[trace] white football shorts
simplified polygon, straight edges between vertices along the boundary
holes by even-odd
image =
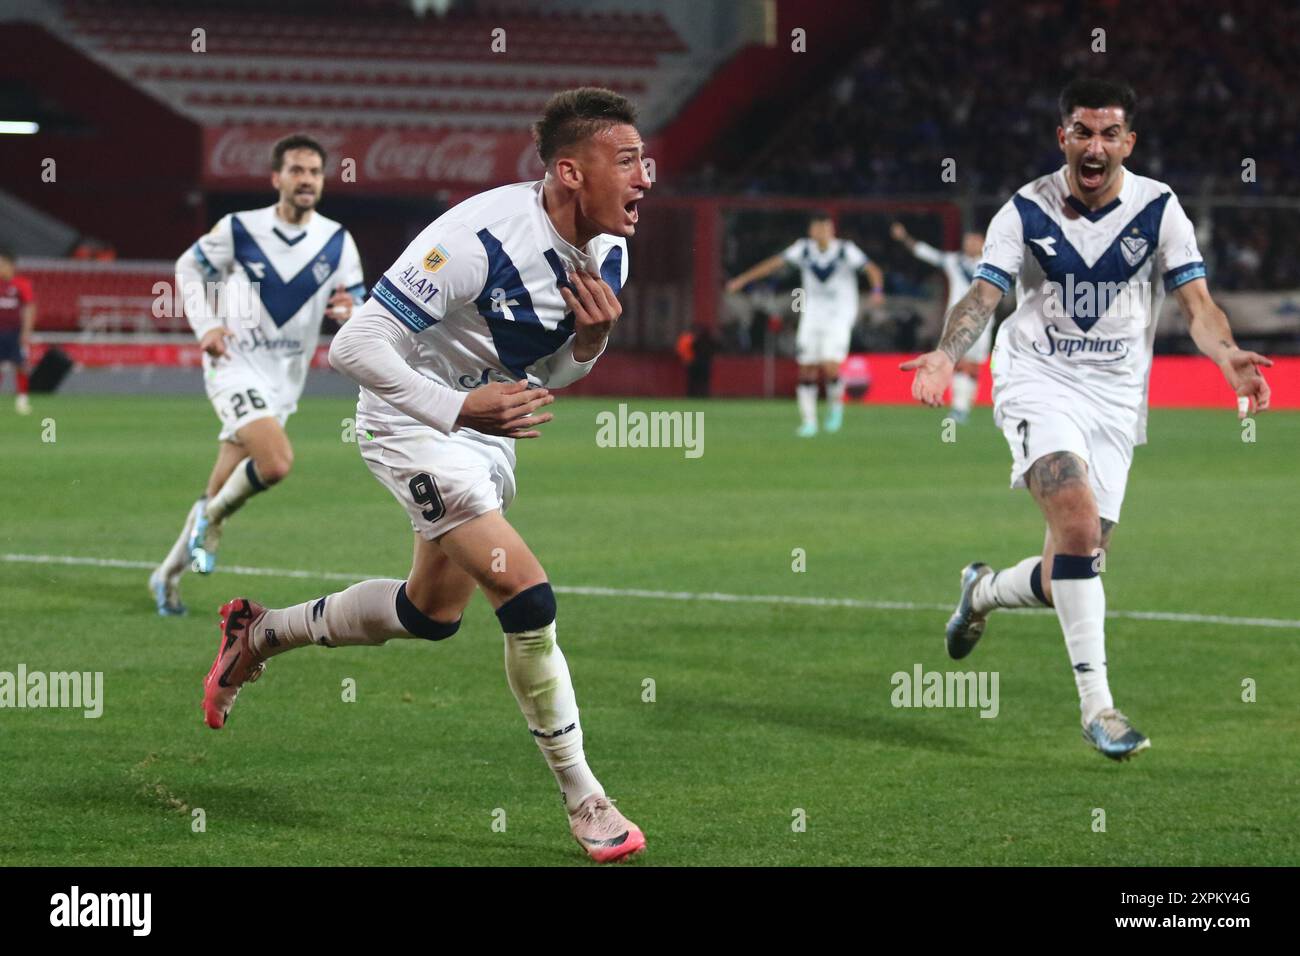
[[[235,359],[226,358],[218,361],[215,366],[205,371],[204,378],[206,393],[223,425],[218,440],[235,441],[238,430],[253,421],[273,417],[283,426],[297,408],[297,399],[302,386],[294,387],[288,383],[273,384],[248,365]]]
[[[1082,398],[1071,398],[1055,393],[1040,393],[1031,400],[1001,398],[995,402],[994,420],[1003,433],[1012,452],[1011,488],[1026,488],[1025,474],[1038,459],[1055,452],[1072,452],[1087,462],[1089,482],[1098,506],[1099,517],[1118,523],[1133,455],[1132,424],[1126,420],[1118,421]]]
[[[853,321],[812,319],[806,316],[800,320],[796,335],[796,358],[799,365],[813,365],[825,363],[842,363],[849,353],[850,339],[854,325]]]
[[[394,496],[408,513],[413,530],[430,541],[481,514],[508,509],[516,493],[513,449],[492,438],[464,428],[446,435],[422,425],[388,430],[358,430],[357,439],[362,456],[373,474]]]

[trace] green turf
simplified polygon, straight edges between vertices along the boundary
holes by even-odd
[[[560,595],[560,638],[575,678],[593,768],[650,840],[640,864],[1300,864],[1294,799],[1300,779],[1298,630],[1239,625],[1112,619],[1107,630],[1112,688],[1154,747],[1131,765],[1112,764],[1083,746],[1069,664],[1054,617],[1001,612],[973,657],[951,666],[942,649],[943,612]],[[476,598],[457,637],[440,645],[398,640],[382,648],[305,649],[274,661],[219,734],[201,726],[201,681],[216,645],[216,606],[235,593],[284,606],[343,587],[331,580],[222,574],[186,578],[187,619],[158,619],[139,569],[0,562],[0,669],[104,671],[103,718],[56,710],[0,710],[0,864],[575,864],[584,858],[569,836],[557,793],[504,682],[500,634],[485,602]],[[519,495],[510,516],[559,585],[950,603],[961,564],[976,558],[1005,565],[1037,550],[1043,530],[1027,494],[1006,490],[1009,456],[985,409],[945,444],[938,413],[918,408],[850,408],[842,434],[798,441],[792,402],[697,404],[706,421],[704,457],[688,461],[680,450],[597,448],[595,414],[616,402],[560,398],[544,439],[520,446]],[[1256,443],[1243,443],[1232,412],[1155,411],[1150,445],[1140,449],[1104,579],[1110,608],[1295,620],[1300,501],[1295,474],[1300,415],[1261,415]],[[157,561],[212,465],[217,424],[201,398],[37,398],[31,419],[0,413],[0,552]],[[406,517],[339,435],[349,400],[306,400],[289,427],[298,457],[291,479],[232,518],[221,551],[226,565],[405,576],[411,545]],[[890,676],[915,666],[998,672],[1002,699],[996,720],[962,709],[894,709]],[[1243,678],[1256,680],[1258,702],[1241,701]],[[192,833],[192,808],[205,810],[206,832]],[[357,702],[342,702],[343,679],[356,680]],[[1106,810],[1106,833],[1093,832],[1094,807]],[[806,572],[791,571],[794,548],[806,551]],[[56,442],[41,441],[44,418],[54,419]],[[642,702],[644,679],[655,680],[655,702]],[[505,810],[505,832],[492,829],[496,809]]]

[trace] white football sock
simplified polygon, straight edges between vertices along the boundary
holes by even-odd
[[[175,579],[180,577],[190,564],[189,540],[199,509],[204,506],[206,499],[201,498],[191,506],[181,532],[168,554],[160,566],[163,575],[168,579]]]
[[[505,668],[509,685],[538,745],[555,776],[564,796],[567,808],[572,812],[590,795],[604,795],[604,791],[588,766],[583,750],[583,741],[576,699],[566,661],[556,642],[556,625],[553,621],[541,629],[505,634]]]
[[[251,638],[254,649],[267,658],[296,647],[312,644],[328,647],[364,645],[380,645],[393,638],[416,638],[439,640],[452,635],[458,628],[460,622],[442,623],[426,617],[406,598],[404,581],[394,579],[375,579],[361,582],[339,592],[284,609],[269,609],[254,628]]]
[[[1039,607],[1046,606],[1045,596],[1041,590],[1041,555],[1036,555],[1025,559],[1013,566],[997,571],[980,579],[972,591],[972,609],[978,614],[986,614],[997,607],[1006,608]],[[1039,583],[1039,591],[1034,589],[1035,582]]]
[[[1051,584],[1054,603],[1066,643],[1080,699],[1081,714],[1087,721],[1103,710],[1114,706],[1108,685],[1105,649],[1104,626],[1106,605],[1103,584],[1093,566],[1095,556],[1057,555],[1054,560]]]
[[[842,402],[845,389],[844,381],[839,377],[827,383],[827,398],[828,404],[832,407],[839,406]]]
[[[969,413],[972,407],[978,384],[975,378],[964,372],[956,372],[953,377],[951,383],[951,406],[953,410],[962,413]]]
[[[253,460],[247,457],[237,465],[219,491],[208,502],[206,509],[207,518],[211,522],[221,522],[238,510],[249,497],[268,488],[257,475]]]
[[[796,391],[798,407],[803,424],[808,425],[816,425],[816,413],[818,388],[816,384],[799,383]]]

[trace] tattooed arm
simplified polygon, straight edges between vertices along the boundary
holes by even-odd
[[[916,370],[912,390],[913,397],[933,407],[941,405],[956,365],[979,337],[989,322],[1003,293],[1001,289],[981,278],[977,278],[966,293],[948,313],[943,332],[936,350],[922,355],[901,365],[900,370]]]

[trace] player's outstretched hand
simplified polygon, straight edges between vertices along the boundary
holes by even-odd
[[[1239,401],[1239,419],[1243,419],[1249,414],[1269,408],[1270,389],[1259,368],[1274,365],[1270,359],[1255,352],[1233,347],[1219,364],[1222,373],[1239,398],[1246,401]]]
[[[212,358],[219,358],[227,355],[227,348],[225,340],[232,335],[225,327],[220,327],[209,330],[200,341],[200,347]]]
[[[528,382],[522,380],[511,383],[494,382],[471,390],[463,404],[455,427],[468,427],[484,434],[520,439],[540,437],[537,427],[553,419],[551,413],[533,414],[537,409],[554,401],[550,392],[543,388],[528,389]]]
[[[907,371],[912,370],[916,371],[912,386],[912,394],[915,399],[933,407],[941,406],[953,374],[954,364],[949,356],[943,351],[931,351],[900,365],[900,370]]]
[[[614,325],[621,315],[621,306],[609,285],[598,276],[579,271],[570,273],[570,279],[577,290],[576,294],[568,288],[561,287],[561,292],[567,307],[575,314],[575,330],[574,359],[579,362],[587,362],[599,355]]]

